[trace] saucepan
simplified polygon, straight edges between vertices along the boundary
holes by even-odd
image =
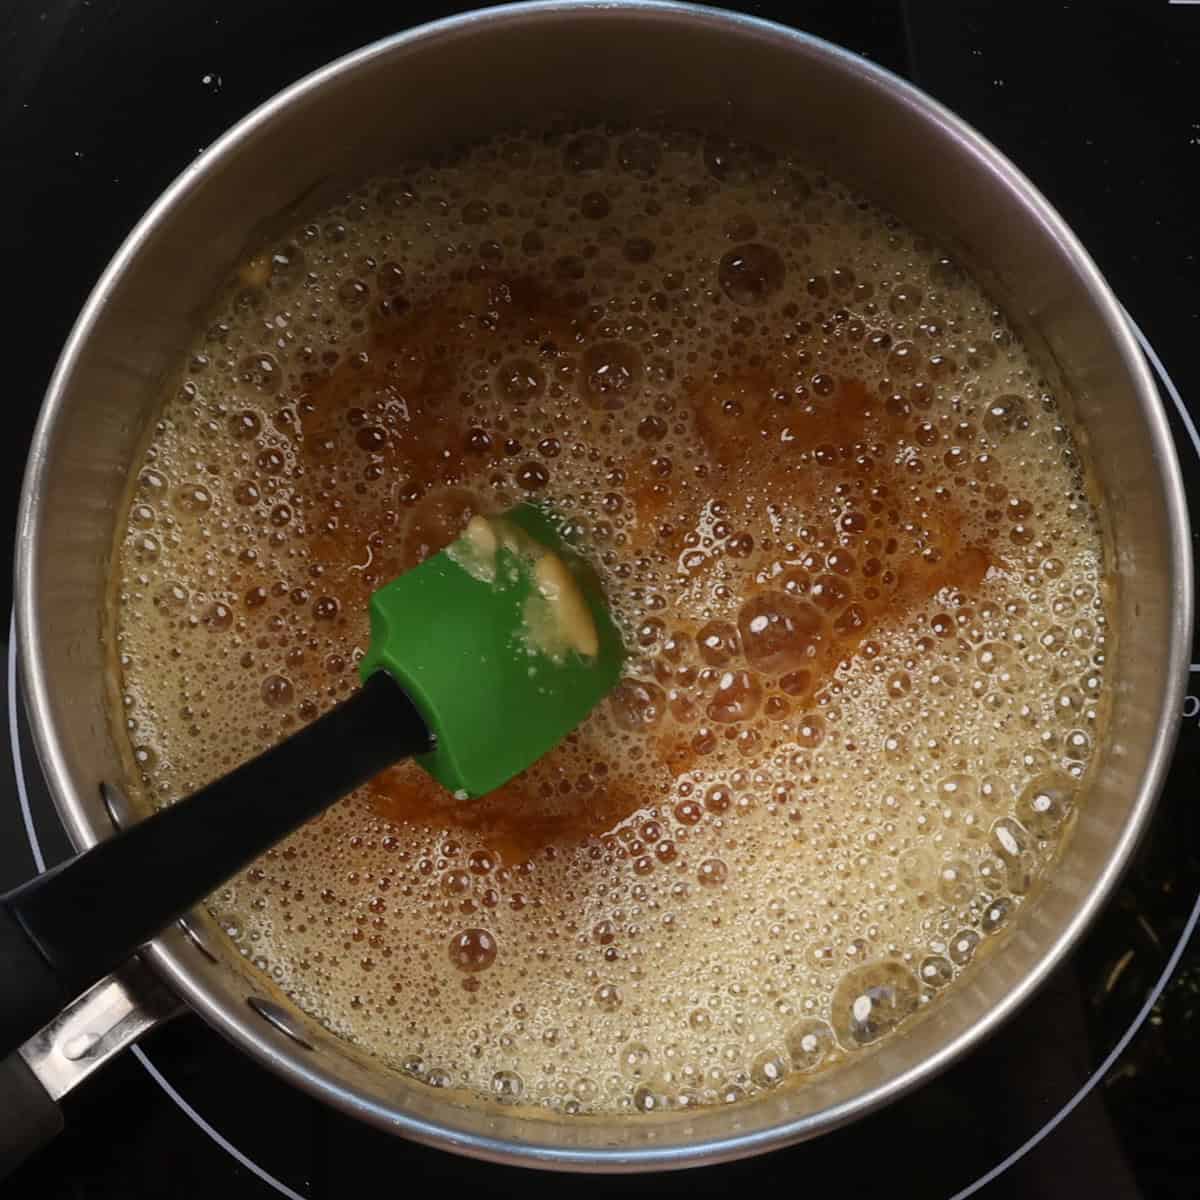
[[[20,512],[16,573],[18,651],[33,736],[53,801],[76,848],[88,848],[139,816],[123,798],[121,761],[110,722],[102,628],[109,560],[126,477],[161,390],[227,271],[271,223],[343,181],[362,180],[399,155],[475,138],[550,112],[633,121],[656,113],[758,142],[792,146],[956,251],[1055,372],[1094,469],[1115,585],[1112,719],[1088,801],[1058,867],[1035,902],[1024,905],[1004,947],[981,962],[961,988],[909,1031],[809,1082],[728,1107],[631,1117],[555,1117],[487,1106],[392,1073],[319,1026],[243,959],[201,908],[144,947],[138,958],[83,996],[2,1067],[0,1138],[13,1158],[58,1128],[57,1098],[113,1053],[183,1004],[256,1060],[300,1089],[375,1127],[460,1153],[526,1166],[609,1171],[657,1169],[733,1159],[821,1134],[895,1100],[971,1050],[1036,990],[1103,905],[1149,819],[1169,758],[1187,671],[1192,607],[1188,519],[1165,414],[1122,310],[1085,250],[1037,190],[994,148],[944,108],[890,73],[826,42],[748,17],[670,3],[526,3],[474,13],[414,29],[344,57],[269,100],[198,157],[140,221],[99,281],[71,334],[49,387],[30,453]]]

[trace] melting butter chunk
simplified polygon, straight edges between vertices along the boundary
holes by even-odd
[[[470,520],[464,532],[465,537],[474,552],[481,557],[493,558],[498,546],[498,538],[492,521],[481,515],[475,515]]]
[[[559,555],[505,518],[475,515],[468,523],[463,533],[447,550],[448,557],[472,577],[486,583],[495,583],[497,576],[497,553],[502,548],[526,561],[532,571],[534,588],[525,605],[524,636],[529,649],[558,660],[569,650],[586,657],[594,657],[599,651],[599,637],[593,617],[575,577]]]
[[[538,591],[547,604],[552,625],[559,639],[582,656],[594,657],[599,649],[599,639],[594,620],[575,578],[560,557],[547,549],[536,561],[534,571]]]
[[[462,534],[446,550],[447,556],[462,569],[480,582],[493,583],[496,577],[496,554],[500,543],[496,520],[480,515],[476,515],[471,518]]]

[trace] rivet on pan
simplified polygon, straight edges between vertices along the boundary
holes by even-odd
[[[206,958],[215,963],[219,961],[217,954],[210,948],[201,932],[191,924],[187,918],[180,918],[177,923],[184,934],[188,939]]]
[[[120,831],[134,823],[135,817],[131,806],[124,792],[116,786],[103,781],[100,785],[100,792],[103,804],[116,830]]]
[[[248,1005],[269,1023],[300,1045],[312,1051],[313,1046],[296,1028],[290,1015],[285,1009],[271,1001],[255,996],[250,996],[247,1000]]]

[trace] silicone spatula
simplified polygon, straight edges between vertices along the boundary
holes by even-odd
[[[351,697],[277,746],[182,800],[0,898],[0,1056],[29,1037],[78,994],[282,837],[387,766],[410,755],[464,802],[500,786],[562,740],[619,680],[623,646],[592,572],[561,535],[563,523],[539,508],[523,504],[497,519],[474,518],[457,542],[376,591],[370,600],[371,641],[360,668],[362,685]]]
[[[599,586],[584,560],[559,536],[560,524],[544,511],[527,503],[490,522],[477,518],[455,544],[377,590],[370,600],[371,642],[359,670],[364,681],[382,669],[407,693],[435,738],[433,748],[416,759],[448,789],[463,799],[485,794],[519,773],[562,739],[618,681],[623,655],[620,636],[607,612]],[[560,563],[568,571],[567,579],[550,580]],[[581,599],[586,611],[574,608]]]

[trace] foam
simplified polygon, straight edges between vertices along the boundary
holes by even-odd
[[[882,1039],[955,984],[1047,870],[1069,828],[1104,720],[1106,620],[1102,546],[1073,443],[1038,367],[991,303],[940,249],[804,165],[754,149],[676,132],[595,130],[501,141],[370,184],[247,262],[184,366],[146,449],[119,550],[116,624],[124,723],[144,794],[161,804],[197,788],[348,694],[367,640],[366,599],[372,587],[444,544],[471,519],[532,495],[572,516],[632,650],[625,683],[562,748],[492,798],[462,807],[409,765],[390,772],[287,840],[209,902],[240,951],[330,1028],[424,1082],[564,1112],[639,1111],[731,1101],[820,1071]]]

